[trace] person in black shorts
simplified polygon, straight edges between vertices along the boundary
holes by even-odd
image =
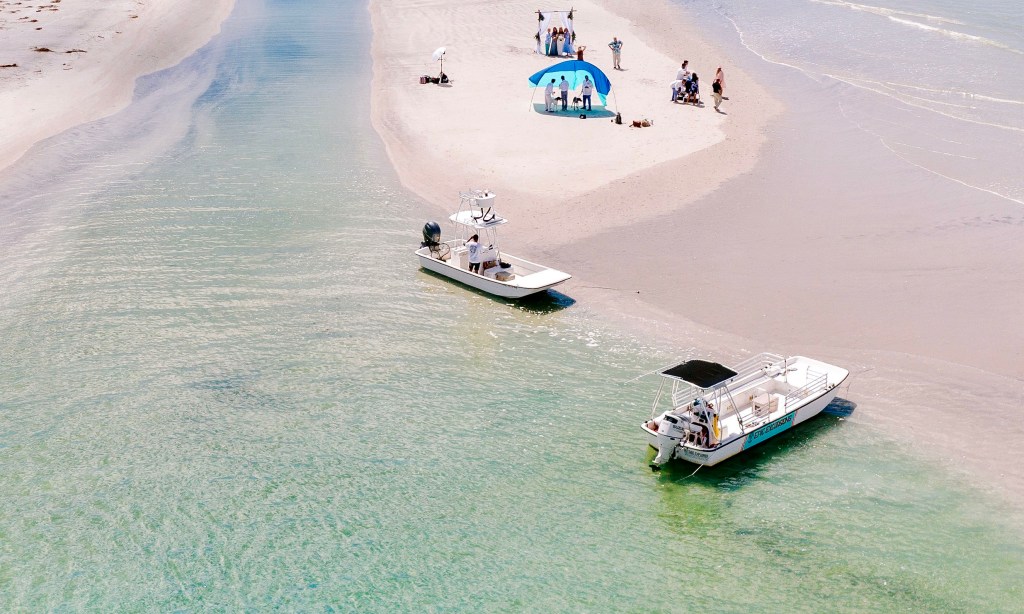
[[[466,246],[468,251],[469,271],[480,274],[481,260],[480,262],[481,250],[478,234],[473,234],[466,243]]]

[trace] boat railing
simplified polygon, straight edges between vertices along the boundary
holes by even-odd
[[[677,385],[673,385],[672,396],[672,400],[673,408],[678,408],[687,405],[697,397],[701,391],[699,388],[687,383],[676,382]]]
[[[790,360],[780,355],[765,352],[755,355],[739,363],[731,368],[738,374],[732,377],[725,386],[731,393],[748,388],[753,385],[757,384],[757,381],[775,375],[769,372],[772,366],[784,373]],[[696,398],[709,392],[691,384],[678,380],[673,382],[671,397],[672,405],[676,408],[688,405]],[[724,413],[727,408],[723,408]]]
[[[732,368],[740,377],[752,374],[765,368],[781,362],[784,363],[788,360],[780,355],[769,353],[761,353],[747,359],[732,367]]]
[[[728,388],[733,391],[741,390],[755,383],[759,380],[774,376],[769,371],[774,365],[784,371],[790,360],[772,353],[761,353],[750,358],[731,368],[738,374],[732,377],[727,384]]]
[[[807,373],[807,383],[803,386],[790,391],[786,396],[786,406],[789,407],[793,404],[797,403],[827,387],[827,372],[819,372],[808,368]]]

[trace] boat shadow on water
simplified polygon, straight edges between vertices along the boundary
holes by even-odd
[[[447,284],[466,289],[475,294],[500,304],[508,305],[527,312],[541,315],[561,311],[575,304],[576,300],[558,291],[551,289],[518,299],[510,299],[499,297],[479,289],[472,287],[430,270],[420,268],[419,273],[428,277],[442,281]]]
[[[684,483],[711,488],[733,490],[757,478],[762,469],[777,459],[781,460],[793,450],[807,445],[834,429],[856,410],[856,403],[837,396],[819,415],[718,465],[707,467],[677,460],[666,464],[656,475],[664,483]],[[649,447],[646,459],[649,463],[657,453]]]

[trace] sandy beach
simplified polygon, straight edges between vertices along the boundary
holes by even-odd
[[[55,0],[51,4],[4,0],[0,6],[0,106],[0,170],[16,161],[34,144],[74,126],[112,114],[130,103],[137,77],[175,65],[200,47],[219,31],[221,23],[232,12],[233,0],[202,1],[198,0],[125,0],[106,2],[79,0]]]
[[[923,2],[907,8],[805,0],[613,3],[607,0],[548,6],[512,1],[402,0],[210,3],[0,0],[0,82],[0,288],[0,611],[570,611],[787,610],[817,612],[1008,612],[1020,609],[1024,571],[1023,359],[1024,189],[1009,152],[1024,146],[1024,75],[1018,75],[1024,8],[1000,2]],[[640,425],[672,395],[658,392],[657,367],[694,356],[730,364],[761,351],[817,358],[850,370],[831,410],[714,467],[671,462],[656,472]],[[424,269],[414,254],[427,219],[446,223],[461,189],[496,190],[502,250],[574,275],[554,291],[519,303],[498,300]],[[625,122],[648,118],[649,128],[614,125],[611,111],[547,113],[526,78],[554,61],[535,53],[536,9],[570,9],[586,56],[609,74]],[[703,108],[669,102],[669,83],[685,58],[702,77]],[[708,80],[720,64],[728,80],[722,114],[713,109]],[[440,69],[429,56],[444,44],[449,88],[417,82]],[[623,39],[622,70],[612,70],[611,36]]]
[[[725,179],[747,170],[756,158],[762,125],[781,105],[738,70],[727,73],[728,85],[751,93],[735,106],[735,116],[714,113],[710,85],[721,59],[675,19],[671,7],[655,4],[627,19],[594,2],[576,5],[577,43],[586,47],[584,58],[605,71],[614,84],[607,106],[579,120],[579,112],[544,114],[543,91],[526,89],[527,77],[554,62],[535,53],[536,7],[526,2],[476,3],[457,7],[419,0],[371,3],[374,38],[373,119],[404,184],[437,205],[448,207],[457,191],[472,186],[500,191],[503,209],[513,220],[516,234],[546,244],[573,241],[611,227],[659,215],[708,192]],[[703,79],[703,108],[669,103],[671,83],[684,58]],[[669,199],[647,197],[648,180],[637,184],[635,174],[653,168],[677,178],[680,172],[694,179],[676,187]],[[414,87],[418,75],[438,72],[429,51],[447,44],[445,72],[453,78],[452,87]],[[608,184],[621,186],[633,195],[629,218],[623,217],[619,199],[583,196]],[[614,70],[608,43],[616,35],[624,41],[622,71]],[[576,207],[552,206],[582,198],[588,202],[583,216]],[[631,128],[631,121],[646,119],[654,123],[650,128]],[[633,23],[660,23],[657,29],[644,26],[642,38]],[[623,126],[610,122],[615,110],[622,112]]]
[[[501,212],[513,220],[506,237],[520,250],[576,276],[564,289],[581,308],[700,356],[737,357],[763,350],[810,354],[848,366],[854,375],[846,395],[860,406],[855,417],[1012,500],[1024,502],[1024,475],[1015,446],[1024,434],[1019,412],[1024,394],[1024,327],[1019,266],[995,276],[1008,252],[1022,258],[1012,239],[1019,218],[1014,202],[994,199],[979,211],[972,192],[955,185],[932,201],[894,209],[891,195],[838,180],[833,209],[823,215],[820,200],[789,187],[767,194],[764,187],[783,171],[772,167],[791,154],[814,156],[815,140],[785,144],[769,135],[799,132],[804,117],[814,120],[815,109],[787,108],[758,81],[738,69],[683,22],[680,9],[662,1],[624,7],[588,2],[574,5],[577,43],[587,45],[586,57],[608,73],[625,121],[650,117],[652,128],[617,127],[604,118],[579,119],[572,112],[553,117],[532,105],[526,77],[554,61],[534,53],[531,27],[537,7],[523,2],[463,4],[410,0],[372,0],[370,6],[374,35],[373,122],[403,183],[435,206],[423,215],[444,219],[459,188],[489,188],[499,193]],[[668,84],[683,58],[703,77],[704,109],[670,104]],[[947,427],[978,406],[1000,417],[999,428],[981,429],[968,436]],[[444,44],[449,48],[444,71],[454,79],[451,88],[416,84],[418,75],[437,73],[429,51]],[[719,115],[711,108],[710,79],[718,65],[725,67],[728,99]],[[614,35],[623,40],[623,71],[613,70],[607,44]],[[829,176],[800,177],[795,179],[828,189]],[[951,245],[949,228],[968,230]]]

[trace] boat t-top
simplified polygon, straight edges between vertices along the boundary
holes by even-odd
[[[649,444],[659,452],[651,465],[654,469],[675,458],[701,465],[712,466],[817,415],[834,399],[840,386],[849,375],[848,370],[802,356],[785,357],[763,352],[731,368],[705,360],[691,360],[657,370],[663,378],[652,408],[652,417],[641,424]],[[671,407],[659,413],[659,403],[667,396]],[[667,382],[671,382],[670,394],[664,395]]]
[[[507,219],[498,215],[494,209],[495,193],[485,190],[472,190],[460,193],[460,209],[448,218],[453,223],[455,238],[441,242],[441,230],[436,222],[427,222],[423,229],[423,241],[416,251],[422,267],[488,293],[505,298],[520,298],[545,291],[571,278],[569,274],[516,257],[499,250],[497,238],[497,228],[507,223]],[[480,272],[471,272],[467,242],[472,235],[479,235],[480,253]]]

